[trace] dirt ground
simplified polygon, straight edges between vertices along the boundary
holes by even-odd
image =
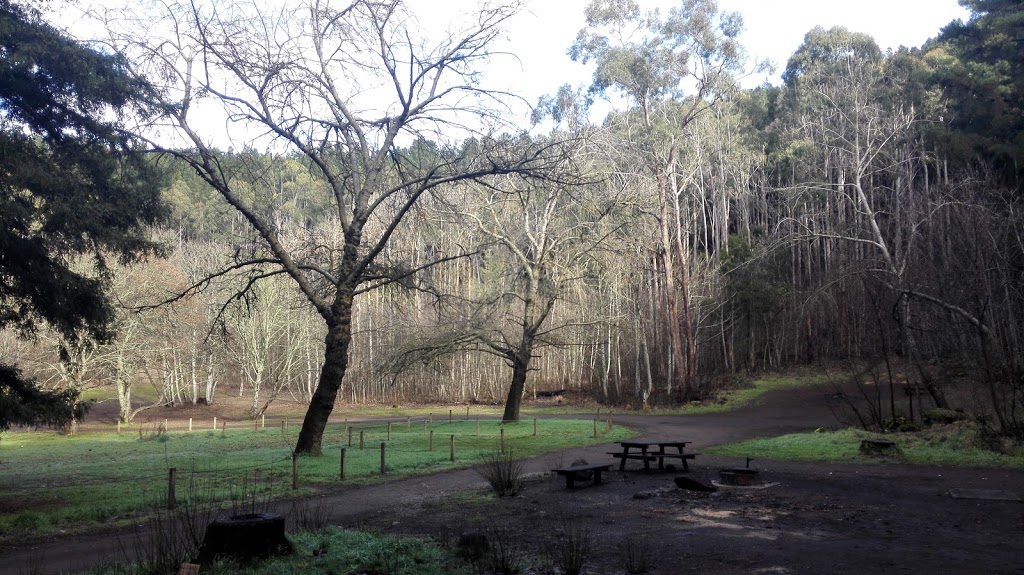
[[[564,481],[549,471],[581,457],[592,463],[612,463],[609,444],[551,454],[523,462],[530,478],[520,496],[498,499],[486,498],[484,480],[472,469],[401,479],[373,486],[339,486],[315,498],[332,525],[431,538],[455,549],[463,535],[483,534],[490,541],[522,555],[524,574],[556,573],[549,558],[583,529],[591,544],[583,572],[594,575],[628,573],[645,567],[647,573],[793,574],[886,573],[957,574],[1024,574],[1024,502],[951,498],[950,489],[1001,489],[1024,499],[1024,471],[871,464],[796,463],[755,458],[751,465],[770,486],[757,489],[723,488],[714,493],[682,491],[672,481],[682,472],[644,472],[637,468],[605,473],[603,485],[566,489]],[[617,416],[617,422],[637,429],[642,437],[692,440],[697,451],[710,445],[836,425],[828,405],[829,390],[801,389],[775,392],[749,408],[731,413],[700,416]],[[90,535],[0,548],[0,575],[71,572],[108,559],[124,548],[125,533],[103,532]],[[742,466],[745,461],[701,455],[685,475],[709,485],[721,469]]]
[[[581,525],[592,543],[584,573],[613,574],[643,571],[648,573],[785,574],[867,573],[1024,574],[1024,505],[1018,502],[950,498],[949,488],[968,487],[1022,491],[1024,477],[1017,472],[886,466],[803,464],[755,460],[752,464],[770,486],[759,488],[720,488],[715,494],[680,490],[672,480],[681,473],[632,471],[607,473],[602,485],[566,489],[563,479],[544,475],[533,478],[520,496],[489,501],[464,497],[391,507],[363,516],[349,525],[404,535],[426,536],[457,549],[460,536],[480,533],[499,543],[524,550],[525,573],[557,573],[549,557],[564,550]],[[736,465],[735,461],[706,457],[686,475],[707,484],[718,479],[718,470]]]

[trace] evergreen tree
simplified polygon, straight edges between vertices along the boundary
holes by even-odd
[[[28,337],[44,322],[69,339],[86,336],[102,340],[108,337],[112,310],[104,294],[105,257],[112,255],[127,261],[157,249],[146,237],[143,227],[160,220],[165,211],[160,201],[157,171],[134,149],[131,141],[111,118],[120,117],[145,100],[149,85],[134,79],[124,58],[87,48],[46,23],[36,11],[7,0],[0,0],[0,328],[13,328]],[[80,414],[74,394],[47,394],[36,389],[15,370],[4,367],[0,382],[0,429],[11,424],[52,424]],[[95,273],[83,274],[69,268],[69,255],[88,254],[95,260]]]

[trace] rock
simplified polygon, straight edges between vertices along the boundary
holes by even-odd
[[[674,478],[674,482],[680,489],[705,492],[713,492],[717,491],[717,487],[706,485],[700,482],[685,476],[679,476]]]
[[[593,471],[581,471],[576,474],[577,478],[583,480],[591,480],[593,476]],[[580,458],[575,460],[571,463],[571,467],[583,466],[590,465],[584,458]]]

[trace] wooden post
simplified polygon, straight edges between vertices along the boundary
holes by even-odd
[[[449,411],[449,423],[452,423],[453,417],[453,411],[451,408]]]
[[[480,419],[478,416],[476,419],[476,436],[479,436],[480,434]]]
[[[348,446],[351,447],[353,442],[353,430],[351,426],[347,426],[348,440]]]
[[[258,421],[254,419],[254,431],[258,431],[259,429],[259,421]]]
[[[387,440],[391,442],[392,423],[388,421],[387,428]]]
[[[265,420],[265,414],[261,414],[261,427],[264,428],[266,427]]]
[[[429,451],[433,451],[434,449],[434,431],[430,429],[429,436]]]
[[[380,447],[380,474],[383,475],[386,473],[386,442],[381,442]]]
[[[364,432],[362,429],[359,433],[359,448],[361,451],[364,447]]]
[[[168,430],[168,419],[165,418],[163,425],[163,431],[166,433]]]
[[[505,453],[505,447],[504,430],[502,427],[500,430],[500,441],[499,439],[500,447],[500,451],[501,453]]]
[[[450,437],[450,462],[455,463],[455,436],[453,433]]]
[[[214,417],[213,420],[213,429],[216,430],[217,426],[217,417]]]
[[[428,422],[426,418],[425,418],[423,422],[423,428],[425,432],[428,428]]]
[[[284,435],[285,435],[286,429],[286,420],[282,420],[281,423],[281,434]]]
[[[176,504],[175,485],[176,481],[176,468],[169,468],[168,481],[167,509],[172,510],[175,508]]]
[[[612,414],[610,410],[607,415],[606,430],[606,431],[610,431],[612,428]]]
[[[121,423],[120,419],[118,419],[117,424],[117,434],[120,434],[121,432]]]
[[[533,418],[533,435],[535,438],[538,434],[538,429],[537,418]]]
[[[597,424],[597,418],[593,419],[593,436],[594,438],[598,437]]]
[[[190,433],[193,429],[193,418],[190,417],[189,420],[189,427],[188,429]]]
[[[432,426],[433,420],[432,416],[432,412],[428,414],[428,417],[430,425]]]
[[[466,418],[464,418],[468,421],[470,418],[470,407],[467,403],[466,410]]]
[[[298,454],[293,453],[292,460],[292,489],[297,491],[298,485]]]
[[[346,478],[346,448],[343,446],[340,450],[340,479],[343,480]]]
[[[411,430],[411,416],[407,416],[407,430]]]

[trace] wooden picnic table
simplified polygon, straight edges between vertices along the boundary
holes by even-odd
[[[695,458],[699,453],[693,452],[685,453],[685,446],[693,442],[680,440],[629,440],[617,442],[622,448],[622,452],[608,452],[614,457],[620,459],[620,471],[624,471],[627,459],[641,460],[644,464],[645,471],[651,471],[650,461],[657,461],[659,470],[665,470],[664,459],[679,459],[683,466],[683,471],[688,471],[688,460]],[[675,449],[674,454],[666,449]]]

